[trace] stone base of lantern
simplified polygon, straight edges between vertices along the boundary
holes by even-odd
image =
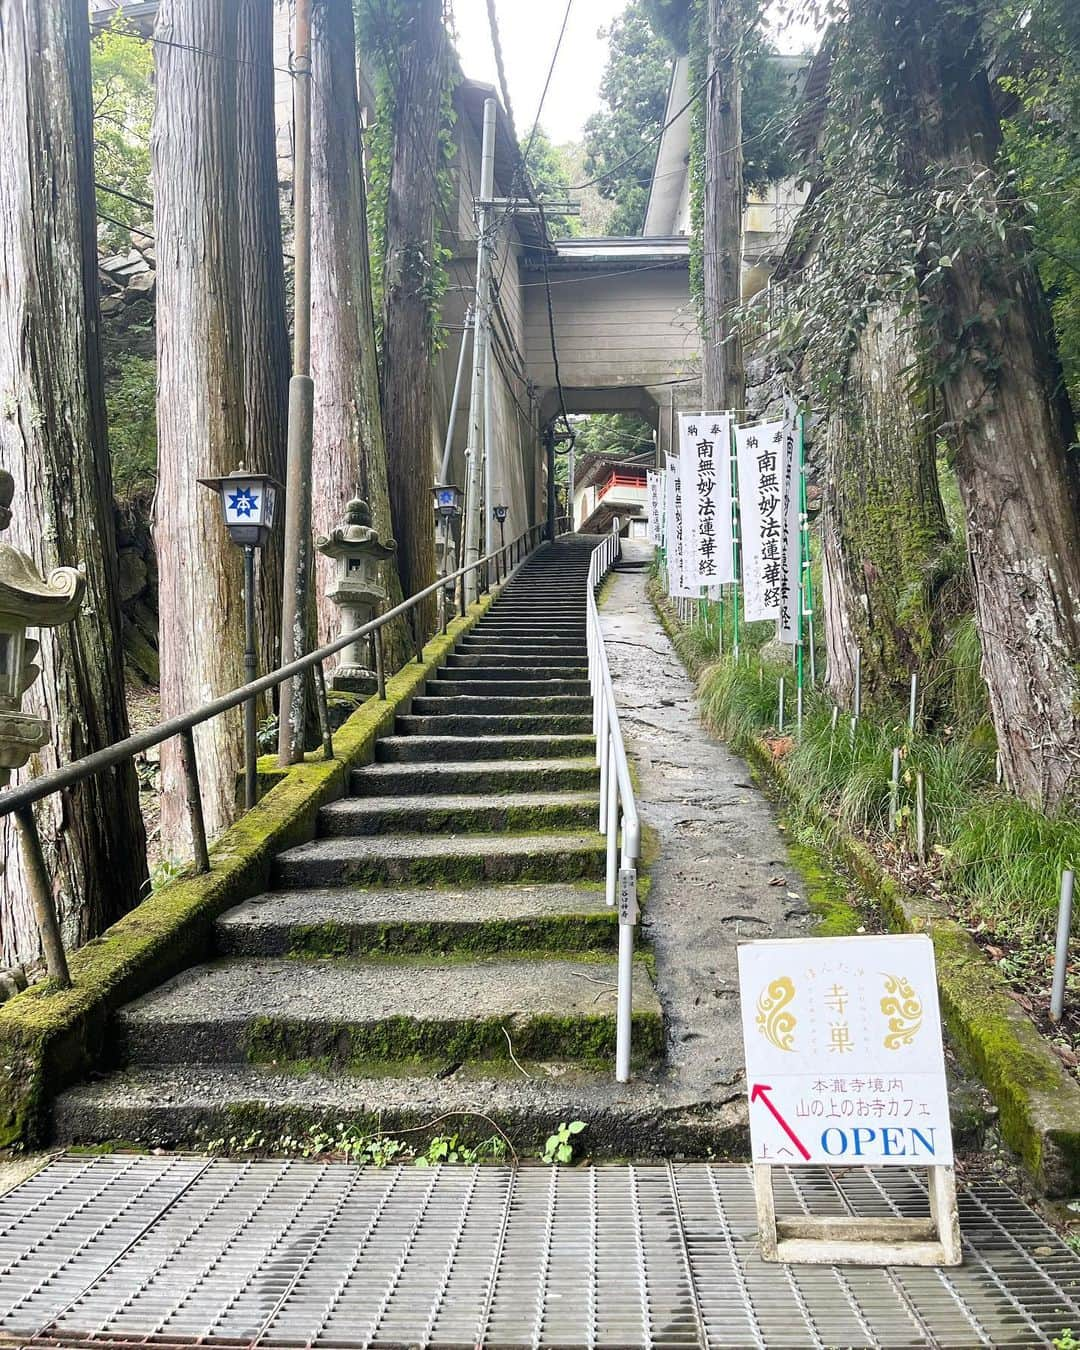
[[[340,666],[334,673],[330,681],[330,686],[334,691],[355,694],[370,694],[376,692],[378,687],[378,680],[375,672],[362,666]]]

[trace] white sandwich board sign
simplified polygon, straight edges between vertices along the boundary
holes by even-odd
[[[874,1263],[885,1250],[890,1260],[922,1264],[955,1264],[959,1259],[951,1130],[933,947],[924,934],[747,942],[737,948],[752,1153],[765,1254],[781,1260],[840,1260]],[[772,1213],[771,1167],[807,1165],[931,1168],[931,1221],[882,1220],[882,1234],[871,1233],[863,1220],[855,1242],[840,1221],[823,1221],[825,1241],[808,1218],[797,1222],[794,1248]]]

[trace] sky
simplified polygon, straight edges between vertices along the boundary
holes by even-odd
[[[625,8],[626,0],[572,0],[569,20],[542,112],[541,124],[555,143],[580,140],[586,119],[600,106],[599,86],[607,56],[607,40],[598,34]],[[566,0],[496,0],[496,11],[516,128],[523,141],[529,137],[566,8]],[[486,0],[453,0],[453,13],[465,76],[499,86],[488,24]],[[805,34],[785,35],[778,43],[782,51],[799,50],[805,43]]]
[[[580,139],[585,120],[599,107],[599,84],[607,54],[607,42],[597,32],[623,11],[627,0],[574,0],[552,81],[544,103],[541,124],[556,143]],[[496,0],[496,11],[515,122],[519,136],[525,141],[531,130],[566,8],[565,0]],[[453,10],[464,74],[471,78],[498,84],[485,0],[453,0]]]

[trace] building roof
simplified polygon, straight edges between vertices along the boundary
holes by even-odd
[[[559,239],[553,242],[548,260],[549,269],[565,270],[608,270],[613,266],[632,269],[639,266],[652,266],[668,264],[673,267],[689,267],[689,240],[683,236],[668,238],[648,238],[634,237],[570,238]],[[527,261],[528,265],[539,266],[539,258]]]

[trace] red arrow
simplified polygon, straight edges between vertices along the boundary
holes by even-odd
[[[751,1104],[760,1099],[799,1151],[805,1161],[810,1162],[811,1155],[766,1094],[772,1090],[770,1085],[755,1083],[752,1088],[750,1095]]]

